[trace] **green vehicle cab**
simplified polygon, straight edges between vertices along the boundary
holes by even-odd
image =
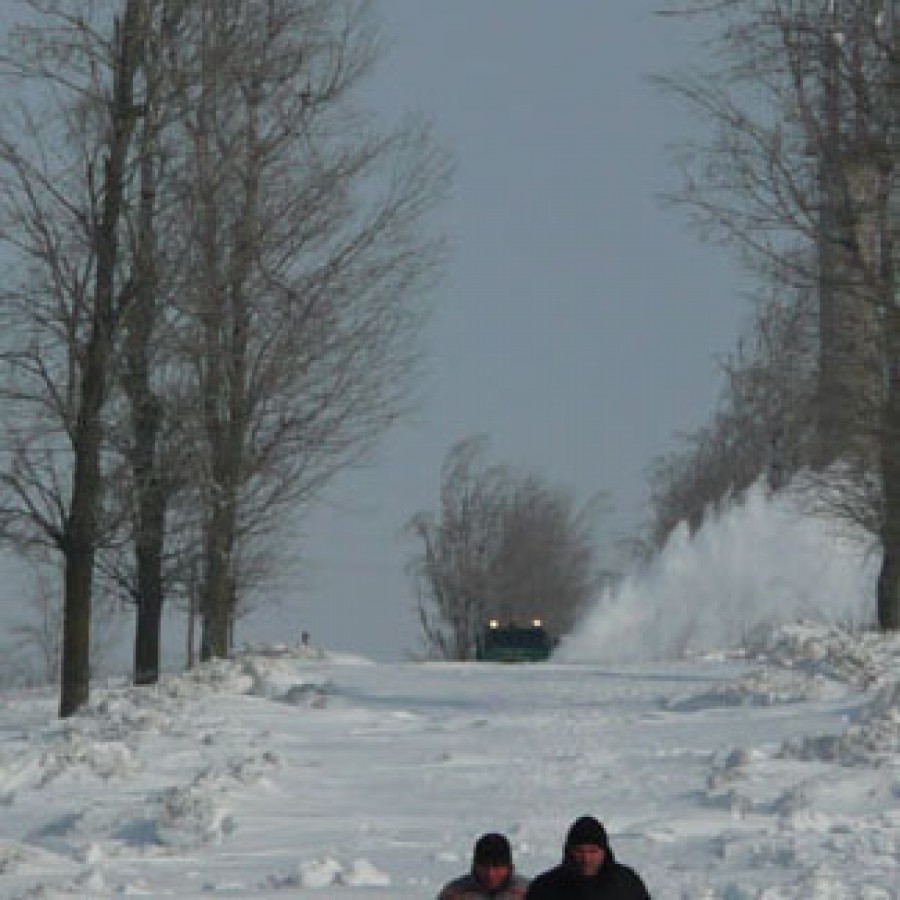
[[[553,648],[553,640],[539,618],[526,625],[519,625],[511,622],[504,624],[493,618],[484,629],[477,645],[476,658],[481,661],[503,662],[512,663],[544,661],[549,658]]]

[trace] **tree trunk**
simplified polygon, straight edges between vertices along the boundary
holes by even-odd
[[[160,665],[162,593],[158,578],[159,564],[151,558],[153,554],[148,554],[148,558],[138,557],[138,581],[141,598],[137,608],[133,680],[136,685],[154,684],[158,682]]]
[[[138,596],[133,677],[135,684],[152,684],[158,681],[160,665],[160,641],[163,593],[162,563],[165,527],[165,501],[158,478],[152,471],[137,483],[137,532],[135,538]],[[155,440],[149,439],[145,445],[138,445],[137,452],[147,457],[143,465],[153,465]],[[142,467],[137,466],[139,474]]]
[[[212,514],[208,520],[206,575],[203,610],[202,658],[223,657],[230,651],[236,607],[236,586],[233,556],[237,541],[239,498],[241,488],[246,421],[246,390],[249,311],[244,289],[255,243],[256,205],[259,173],[255,161],[257,84],[250,84],[246,132],[247,155],[242,200],[243,213],[229,238],[218,239],[224,226],[223,207],[228,205],[221,196],[210,145],[218,115],[217,58],[221,51],[212,36],[204,46],[199,153],[204,189],[202,197],[204,218],[203,235],[208,297],[205,344],[207,378],[204,387],[204,416],[211,457]],[[222,12],[217,6],[211,22],[223,24],[214,17]],[[215,27],[211,35],[219,35],[220,27]]]
[[[881,537],[883,556],[877,589],[877,610],[879,626],[885,630],[900,630],[900,309],[892,305],[886,309],[885,326],[887,333],[888,385],[884,417],[884,426],[881,444],[884,506]]]
[[[845,438],[849,431],[845,418],[851,395],[844,378],[849,361],[838,347],[841,335],[838,307],[842,291],[837,282],[837,273],[845,271],[844,249],[838,211],[842,204],[838,187],[841,150],[839,80],[840,51],[829,30],[822,39],[823,73],[823,141],[818,151],[819,163],[819,225],[818,246],[819,280],[819,339],[818,442],[817,465],[825,468],[840,456]]]
[[[160,636],[163,601],[163,580],[162,571],[167,499],[161,474],[158,447],[163,405],[153,391],[150,374],[150,356],[156,323],[158,298],[156,223],[157,173],[157,88],[158,70],[155,59],[147,53],[147,92],[140,146],[140,193],[137,244],[134,261],[135,298],[127,320],[125,389],[131,405],[132,444],[131,459],[135,494],[134,549],[137,573],[137,609],[134,655],[134,684],[152,684],[158,681],[160,665]]]
[[[223,455],[226,428],[223,397],[226,390],[223,336],[225,330],[226,302],[223,276],[220,268],[224,254],[219,237],[220,215],[216,168],[213,147],[218,118],[217,43],[222,8],[214,3],[203,7],[204,24],[201,49],[201,88],[195,141],[198,164],[201,223],[200,239],[203,264],[203,368],[202,397],[204,426],[211,462],[206,500],[210,509],[205,519],[204,574],[201,592],[202,633],[201,638],[201,661],[227,656],[228,648],[228,605],[227,590],[229,581],[230,549],[224,493],[226,489]]]
[[[229,654],[229,624],[231,605],[231,560],[232,540],[230,536],[229,517],[223,507],[217,507],[207,533],[206,564],[206,576],[203,587],[202,608],[202,618],[201,659],[224,658]]]
[[[65,717],[73,714],[89,700],[91,595],[94,555],[91,542],[74,538],[68,540],[64,552],[65,564],[63,637],[62,648],[60,716]],[[74,534],[83,533],[73,516],[69,520]],[[79,498],[86,496],[83,490],[78,494]],[[84,484],[83,476],[75,483]]]
[[[192,562],[189,586],[189,605],[188,620],[186,632],[186,669],[193,669],[195,665],[195,628],[200,606],[198,593],[199,587],[199,581],[196,562]]]
[[[883,556],[877,588],[877,613],[879,626],[885,630],[900,630],[900,308],[897,304],[894,250],[900,237],[897,232],[896,223],[889,218],[885,231],[890,252],[885,255],[885,262],[890,264],[885,293],[886,299],[884,313],[886,376],[887,381],[881,438],[881,460],[883,503],[881,540]],[[891,92],[894,120],[898,116],[897,103],[900,98],[900,85],[897,81],[900,68],[896,52],[900,44],[900,20],[893,9],[892,25]],[[897,165],[896,125],[893,130],[892,163]]]

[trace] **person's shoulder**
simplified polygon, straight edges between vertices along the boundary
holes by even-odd
[[[437,900],[463,900],[463,898],[472,896],[473,886],[472,880],[470,875],[466,875],[454,879],[444,885],[439,894]]]
[[[527,888],[525,896],[531,900],[538,900],[546,894],[544,893],[555,886],[561,877],[562,867],[558,865],[539,874],[533,878]],[[545,896],[552,896],[549,892]]]
[[[650,896],[642,879],[634,869],[627,865],[616,862],[615,867],[620,883],[627,884],[631,890],[630,896],[637,900],[650,900]]]
[[[448,882],[439,893],[438,900],[474,900],[474,898],[482,898],[487,896],[483,888],[477,884],[470,874]],[[524,900],[528,886],[528,881],[518,875],[514,875],[507,886],[497,896],[498,900]]]

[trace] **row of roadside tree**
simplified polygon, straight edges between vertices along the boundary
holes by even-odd
[[[448,180],[448,165],[423,122],[409,117],[385,129],[363,107],[360,94],[383,48],[369,3],[337,0],[20,0],[0,58],[4,105],[0,128],[0,237],[4,276],[0,294],[0,452],[0,528],[7,543],[32,558],[60,561],[64,596],[60,715],[70,715],[89,699],[91,606],[95,596],[113,594],[136,605],[135,682],[152,683],[159,675],[161,612],[167,599],[195,597],[201,616],[203,657],[226,655],[235,616],[269,570],[278,525],[313,503],[336,472],[360,459],[412,402],[427,288],[442,263],[442,242],[427,221]]]

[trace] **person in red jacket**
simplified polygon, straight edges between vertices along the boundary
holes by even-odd
[[[582,816],[572,824],[566,838],[562,863],[536,877],[531,883],[526,894],[526,900],[650,900],[650,896],[643,882],[634,870],[616,861],[610,848],[605,828],[595,817]]]
[[[523,900],[527,886],[527,881],[516,874],[513,867],[511,848],[506,836],[496,833],[489,833],[481,836],[475,844],[471,871],[466,875],[456,879],[445,885],[438,896],[438,900]]]

